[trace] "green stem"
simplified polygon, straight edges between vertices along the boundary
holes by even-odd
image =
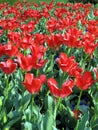
[[[71,52],[72,48],[70,47],[68,47],[67,55],[69,56]]]
[[[8,90],[9,84],[9,79],[7,75],[5,73],[5,79],[6,87]]]
[[[45,72],[46,73],[52,72],[53,70],[54,62],[54,58],[55,54],[51,55],[50,56],[50,60],[51,58],[49,65],[49,66]]]
[[[4,77],[5,84],[6,86],[4,91],[5,99],[5,101],[8,97],[9,85],[9,78],[5,73],[5,79]]]
[[[31,100],[31,111],[33,111],[34,105],[34,95],[32,95]]]
[[[84,59],[82,65],[82,67],[85,71],[85,63],[86,63],[89,56],[87,53]]]
[[[56,106],[56,110],[57,110],[60,104],[61,100],[61,98],[59,98]]]
[[[78,100],[76,107],[76,110],[80,109],[79,108],[81,98],[82,94],[83,91],[81,89],[80,94]]]
[[[64,110],[68,112],[68,109],[62,104],[61,103],[61,108],[62,106]]]
[[[36,72],[36,77],[38,77],[39,73],[39,69],[37,69]]]
[[[75,130],[78,130],[79,125],[79,121],[78,119]]]
[[[48,96],[50,92],[49,90],[46,95]]]
[[[8,98],[9,94],[9,79],[8,75],[5,74],[4,76],[5,88],[3,93],[4,95],[4,100],[2,108],[4,109],[5,107],[5,103]]]

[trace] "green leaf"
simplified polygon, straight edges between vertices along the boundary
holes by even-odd
[[[3,130],[7,130],[6,129],[8,130],[21,118],[19,117],[16,118],[10,121],[4,126]]]
[[[89,113],[87,111],[79,122],[78,120],[78,125],[76,126],[74,130],[81,130],[81,128],[84,130],[85,130],[86,126],[87,128],[89,117]]]
[[[53,97],[49,96],[46,96],[45,99],[45,108],[51,112],[52,113],[53,112],[55,112],[55,108],[54,101]],[[54,114],[55,114],[56,113],[54,113]]]
[[[24,125],[24,130],[32,130],[32,124],[29,122],[25,122]]]
[[[21,100],[20,105],[21,105],[20,109],[24,110],[23,109],[25,110],[30,102],[31,100],[31,96],[26,90],[25,92],[22,99]]]
[[[0,107],[2,107],[3,103],[4,102],[2,102],[4,97],[2,96],[0,96]]]
[[[26,109],[24,114],[23,117],[24,120],[29,121],[31,120],[31,110],[29,106],[28,109]]]
[[[53,70],[54,62],[54,56],[51,56],[51,62],[49,59],[48,61],[44,67],[43,70],[43,72],[48,73],[52,71]]]
[[[48,112],[42,117],[41,123],[40,121],[38,128],[39,126],[39,130],[53,130],[53,128],[55,125],[55,120],[52,112],[51,114],[50,111],[46,111]]]
[[[94,128],[94,130],[97,126],[98,128],[98,117],[94,116],[90,119],[92,120],[90,122],[91,128]]]
[[[59,130],[54,126],[53,126],[53,130]]]
[[[38,117],[40,113],[40,108],[36,105],[35,104],[32,111],[36,116],[37,117]]]
[[[18,111],[14,110],[16,111],[10,111],[7,116],[11,119],[13,118],[20,117],[22,114],[23,113]]]
[[[91,127],[87,127],[83,130],[92,130],[92,128]]]
[[[93,130],[98,130],[98,124],[91,129]]]
[[[84,113],[85,114],[89,109],[89,107],[85,105],[80,105],[79,108],[80,112],[81,110],[83,114]]]
[[[38,121],[40,121],[38,126],[39,128],[39,130],[54,130],[56,122],[55,124],[55,120],[56,114],[55,112],[55,108],[54,104],[53,97],[49,96],[46,96],[45,99],[45,106],[46,110],[47,110],[45,115],[43,115],[39,118],[42,118]]]

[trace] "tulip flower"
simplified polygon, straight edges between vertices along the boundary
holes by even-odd
[[[17,65],[18,64],[14,63],[14,61],[10,59],[8,59],[8,60],[4,62],[0,62],[0,67],[3,71],[4,73],[9,74],[13,73],[16,69]]]
[[[76,85],[79,89],[84,90],[88,89],[94,82],[91,72],[87,71],[82,74],[76,77]]]
[[[28,72],[25,76],[25,82],[24,80],[23,84],[25,87],[28,92],[29,90],[29,93],[34,94],[38,93],[40,90],[43,83],[45,83],[46,79],[46,76],[45,75],[41,75],[37,78],[35,78],[33,74],[29,73]]]
[[[58,97],[63,98],[68,96],[72,93],[72,89],[74,86],[74,81],[72,79],[68,80],[67,81],[63,83],[62,88],[60,88],[59,90],[58,85],[55,79],[53,78],[49,78],[47,82],[49,88],[52,94],[56,97]]]

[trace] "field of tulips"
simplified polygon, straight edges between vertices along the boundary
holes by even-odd
[[[12,7],[7,3],[0,4],[0,130],[98,130],[98,8],[91,4],[74,3],[76,4],[69,3],[65,4],[60,2],[56,3],[53,1],[49,2],[51,3],[41,2],[38,4],[34,2],[30,3],[25,1],[24,3],[16,2]]]

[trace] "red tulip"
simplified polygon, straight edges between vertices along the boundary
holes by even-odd
[[[39,78],[35,78],[33,74],[29,73],[28,72],[25,76],[25,82],[23,82],[24,86],[25,86],[26,90],[33,94],[38,93],[39,92],[42,85],[45,81],[46,77],[45,79],[45,75],[40,75]]]
[[[41,12],[42,16],[44,16],[45,18],[49,18],[50,14],[49,15],[49,10],[45,8],[43,9],[42,10],[42,14]]]
[[[46,81],[46,75],[42,74],[38,77],[40,79],[42,84],[44,84]]]
[[[22,38],[20,38],[17,42],[18,47],[20,48],[27,49],[31,48],[32,44],[34,44],[34,40],[33,40],[31,35],[29,34],[24,34]]]
[[[65,72],[70,72],[68,71],[72,68],[74,61],[74,57],[72,56],[68,58],[66,54],[62,52],[61,54],[60,52],[60,58],[57,59],[57,61],[61,69]]]
[[[49,78],[47,82],[50,90],[51,92],[54,96],[63,98],[66,97],[72,93],[72,89],[74,85],[74,81],[71,79],[63,83],[61,90],[60,88],[59,90],[58,85],[55,79],[53,78]]]
[[[3,45],[1,43],[0,46],[0,57],[5,54]]]
[[[56,25],[57,21],[55,18],[51,17],[48,21],[47,23],[47,27],[50,32],[52,32],[56,30],[56,27],[57,23]]]
[[[13,30],[19,27],[19,22],[14,18],[10,18],[6,20],[6,23],[4,29],[9,30]]]
[[[21,38],[21,34],[17,32],[8,32],[8,34],[7,35],[9,40],[14,43],[18,43],[19,42]]]
[[[57,8],[54,13],[56,17],[61,18],[62,18],[62,16],[66,13],[66,9],[62,8]]]
[[[79,110],[74,110],[72,111],[74,115],[74,116],[76,119],[77,121],[79,119],[79,115],[83,113]]]
[[[17,65],[18,64],[14,63],[14,61],[10,59],[8,59],[8,60],[4,62],[0,62],[0,67],[3,71],[4,73],[9,74],[13,73],[16,69]]]
[[[16,60],[19,64],[21,68],[22,69],[26,71],[30,71],[33,67],[34,63],[35,65],[36,58],[32,58],[32,55],[27,55],[25,56],[21,53],[17,55],[17,60]]]
[[[84,51],[89,54],[92,54],[98,45],[98,43],[95,44],[96,37],[95,36],[95,35],[88,32],[87,34],[86,32],[86,34],[82,36],[82,40],[84,48]],[[93,32],[92,30],[91,32]]]
[[[34,40],[36,44],[41,45],[43,45],[44,44],[46,35],[38,33],[36,33],[35,36],[35,40]]]
[[[64,72],[68,72],[69,75],[77,77],[75,76],[77,76],[82,72],[82,68],[80,68],[79,69],[78,64],[79,63],[75,62],[75,57],[74,56],[68,57],[67,56],[65,53],[61,52],[60,54],[60,58],[57,59],[57,61],[60,67]]]
[[[40,68],[48,61],[43,59],[42,58],[42,57],[44,54],[46,50],[47,49],[43,47],[45,46],[39,46],[35,44],[33,46],[32,44],[31,52],[32,53],[25,56],[21,53],[20,52],[17,56],[17,60],[16,60],[19,64],[22,69],[26,71],[29,71],[33,68]]]
[[[34,62],[33,67],[36,68],[40,68],[45,65],[45,62],[46,64],[47,60],[45,60],[42,58],[45,53],[47,49],[42,45],[40,45],[40,46],[36,44],[37,45],[32,45],[31,51],[32,53],[32,58]]]
[[[62,36],[61,34],[51,34],[51,36],[48,36],[47,39],[48,46],[52,48],[57,49],[59,48],[63,41]]]
[[[76,48],[81,48],[83,46],[81,41],[79,40],[82,33],[83,32],[77,29],[79,28],[72,28],[68,29],[66,33],[63,35],[64,39],[65,45],[69,46],[73,48],[78,47]]]
[[[18,47],[13,45],[13,43],[12,42],[8,42],[7,45],[2,46],[4,47],[4,51],[6,55],[11,56],[16,56],[18,52]]]
[[[5,30],[0,30],[0,36],[2,36],[2,35],[4,31]]]
[[[89,88],[94,82],[91,72],[85,71],[87,72],[85,72],[82,74],[76,77],[76,86],[80,89],[85,90]]]
[[[81,74],[82,70],[83,69],[78,67],[78,63],[74,63],[73,67],[70,69],[69,74],[71,76],[77,77],[77,76]]]
[[[86,53],[91,54],[92,54],[98,45],[98,42],[96,45],[95,43],[90,41],[86,41],[84,45],[84,49]]]

